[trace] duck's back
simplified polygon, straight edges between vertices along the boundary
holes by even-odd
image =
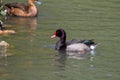
[[[18,8],[24,10],[28,10],[28,5],[24,3],[21,3],[18,2],[14,3],[7,3],[6,2],[5,7],[12,9],[10,8]]]
[[[74,43],[81,43],[79,41],[81,40],[73,39],[68,41],[67,40],[66,45],[76,44]]]
[[[89,51],[90,49],[88,46],[82,43],[74,43],[76,44],[68,45],[66,49],[68,51],[81,51],[79,52],[85,51]]]

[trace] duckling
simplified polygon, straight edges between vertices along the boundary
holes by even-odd
[[[8,3],[4,5],[5,9],[7,10],[7,14],[10,16],[14,16],[25,17],[33,17],[37,16],[38,12],[38,11],[34,3],[34,2],[38,2],[36,3],[41,4],[38,0],[28,0],[27,3],[28,4],[22,3]]]
[[[3,34],[12,34],[17,33],[13,30],[5,30],[4,25],[3,27],[3,23],[4,22],[0,21],[0,35]]]

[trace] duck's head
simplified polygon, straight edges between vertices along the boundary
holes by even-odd
[[[57,29],[51,37],[52,38],[57,38],[55,37],[64,38],[66,37],[66,32],[62,29]]]
[[[30,1],[34,2],[38,4],[40,4],[42,3],[38,0],[32,0]]]
[[[57,29],[51,37],[52,38],[54,38],[59,37],[59,41],[57,41],[55,48],[57,50],[65,50],[66,48],[66,34],[64,30],[62,29]]]

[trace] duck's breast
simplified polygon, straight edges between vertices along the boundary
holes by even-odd
[[[90,49],[87,45],[80,43],[74,43],[76,44],[68,45],[66,49],[68,51],[81,51],[79,52],[84,51],[89,51]]]

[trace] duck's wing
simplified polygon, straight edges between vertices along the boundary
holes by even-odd
[[[92,40],[82,40],[78,42],[81,43],[85,44],[89,46],[94,44],[96,43]]]
[[[17,3],[6,3],[4,6],[10,9],[13,8],[19,8],[23,10],[28,10],[28,5],[24,3],[19,3],[15,2]]]
[[[81,43],[85,44],[89,46],[95,44],[96,44],[92,39],[90,40],[81,40],[73,39],[68,41],[67,40],[66,44],[69,45],[77,43]]]
[[[66,44],[69,45],[76,43],[79,43],[80,40],[74,39],[67,41]]]

